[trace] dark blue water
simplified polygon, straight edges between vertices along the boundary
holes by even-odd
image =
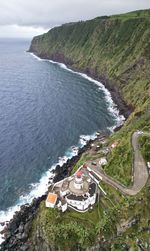
[[[42,175],[53,163],[57,162],[59,156],[63,156],[65,152],[69,147],[78,143],[80,134],[89,135],[100,129],[103,130],[115,124],[115,118],[108,110],[108,105],[105,99],[104,92],[96,85],[81,76],[68,71],[55,64],[45,61],[39,61],[28,53],[24,52],[29,48],[30,41],[14,40],[1,40],[0,41],[0,210],[4,210],[9,207],[15,204],[20,195],[27,193],[30,189],[30,184],[38,182]]]

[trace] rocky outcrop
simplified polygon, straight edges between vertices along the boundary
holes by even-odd
[[[62,63],[65,63],[69,68],[85,73],[93,78],[98,80],[103,83],[106,88],[111,92],[113,100],[117,104],[120,111],[127,118],[129,115],[138,104],[143,104],[148,97],[148,93],[143,90],[148,90],[149,68],[149,59],[150,57],[148,48],[150,47],[150,32],[149,28],[150,22],[149,16],[150,14],[150,10],[136,12],[128,13],[123,15],[107,17],[98,17],[94,19],[83,22],[76,22],[69,24],[65,24],[59,27],[56,27],[44,34],[33,38],[29,51],[42,58],[49,59]]]
[[[104,17],[85,22],[80,22],[59,27],[53,29],[46,34],[34,38],[31,44],[29,51],[42,58],[45,58],[64,63],[73,70],[77,70],[83,72],[100,81],[108,88],[112,95],[114,101],[118,106],[121,113],[127,118],[133,109],[133,107],[141,107],[149,96],[148,87],[149,72],[150,68],[148,61],[150,56],[149,51],[150,38],[149,22],[149,18],[144,18],[142,11],[140,17],[138,15],[134,18],[128,14],[127,17],[120,17],[112,18]],[[31,236],[32,228],[32,223],[38,211],[39,206],[42,201],[46,199],[46,195],[41,196],[43,197],[34,200],[31,205],[22,206],[20,211],[16,213],[3,232],[6,238],[0,249],[2,251],[65,251],[57,247],[51,246],[47,241],[43,234],[37,229]],[[56,168],[54,182],[58,181],[69,175],[73,167],[79,159],[82,153],[90,147],[90,143],[79,151],[78,156],[74,157],[61,167],[58,165]],[[97,239],[93,246],[85,249],[78,246],[66,251],[107,251],[111,250],[111,238],[107,242],[103,239]],[[121,243],[115,248],[128,251],[130,249],[127,244]],[[142,247],[140,240],[137,240],[138,248]],[[143,230],[144,231],[149,231],[149,225]],[[141,116],[138,110],[138,116]],[[140,87],[142,83],[142,89]],[[134,221],[130,223],[134,224]]]
[[[41,202],[41,201],[46,199],[46,195],[43,195],[43,196],[37,199],[34,199],[30,206],[29,204],[28,204],[21,206],[21,208],[19,212],[16,212],[13,218],[6,227],[3,231],[3,233],[5,237],[6,240],[2,243],[0,250],[2,251],[11,250],[25,251],[28,250],[28,245],[26,245],[26,243],[27,239],[28,239],[32,224],[32,221],[34,217]]]
[[[38,210],[39,206],[42,201],[46,199],[47,194],[44,195],[36,199],[35,198],[31,204],[32,205],[27,204],[22,206],[19,212],[16,212],[13,218],[7,225],[3,231],[2,234],[4,234],[5,240],[2,244],[0,248],[1,251],[27,251],[32,250],[33,245],[32,241],[34,242],[36,247],[35,250],[40,251],[62,251],[58,248],[49,246],[45,239],[43,239],[43,238],[38,231],[34,234],[34,240],[30,241],[30,234],[32,227],[32,223],[35,216]],[[55,176],[53,182],[55,182],[59,181],[67,176],[69,176],[74,166],[78,161],[83,153],[89,149],[90,149],[90,146],[93,141],[91,139],[84,147],[80,149],[78,155],[73,157],[69,160],[62,166],[57,165],[55,171],[54,169]]]
[[[38,232],[36,234],[35,232],[33,243],[34,241],[34,250],[33,248],[33,244],[32,242],[28,243],[29,250],[34,251],[32,250],[39,251],[71,251],[110,251],[111,249],[109,248],[110,244],[110,243],[107,242],[107,244],[105,241],[98,238],[97,239],[97,240],[93,246],[87,248],[83,248],[79,246],[76,246],[70,249],[68,248],[65,250],[61,248],[57,247],[51,246],[46,242],[46,240],[41,237]]]

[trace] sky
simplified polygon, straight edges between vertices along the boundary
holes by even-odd
[[[19,37],[21,38],[26,37],[30,38],[36,35],[46,32],[51,28],[62,24],[68,22],[83,20],[91,19],[98,16],[106,15],[117,14],[140,9],[145,9],[150,8],[150,0],[0,0],[0,37]]]

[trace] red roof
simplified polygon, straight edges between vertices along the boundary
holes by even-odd
[[[80,178],[81,178],[82,172],[80,171],[79,170],[76,174],[77,177]]]

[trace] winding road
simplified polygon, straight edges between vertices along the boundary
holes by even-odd
[[[124,194],[133,196],[140,192],[141,190],[145,185],[148,179],[149,173],[148,174],[148,169],[143,158],[141,153],[139,149],[138,139],[141,134],[144,135],[150,135],[150,132],[144,132],[140,133],[138,132],[134,132],[132,136],[132,144],[134,156],[133,163],[133,185],[130,187],[126,187],[120,183],[104,173],[99,167],[99,160],[101,159],[94,160],[94,163],[95,161],[97,165],[93,167],[92,162],[92,161],[87,161],[87,163],[86,164],[98,174],[101,176],[103,181],[108,184],[119,190]]]

